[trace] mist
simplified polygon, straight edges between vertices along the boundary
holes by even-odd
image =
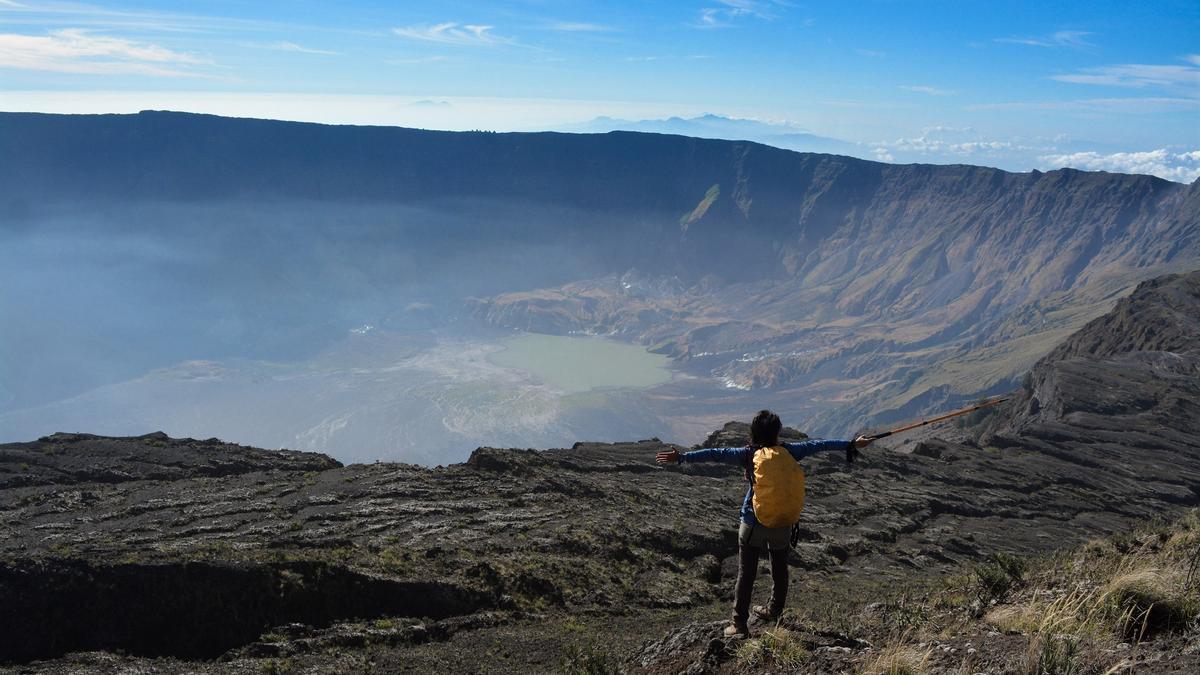
[[[464,298],[556,284],[612,269],[614,255],[598,246],[573,243],[569,224],[589,221],[583,214],[486,202],[461,202],[438,209],[375,204],[275,200],[255,201],[52,204],[20,209],[0,222],[0,441],[16,441],[64,430],[132,435],[158,429],[211,436],[221,429],[240,442],[330,450],[330,435],[314,432],[333,408],[340,410],[387,398],[372,420],[335,445],[358,458],[396,457],[402,448],[413,448],[409,458],[437,464],[439,449],[460,453],[467,442],[416,440],[437,436],[443,422],[427,401],[437,395],[410,377],[391,386],[409,393],[390,396],[378,382],[336,385],[355,389],[354,400],[331,405],[319,379],[277,387],[270,378],[283,372],[295,377],[319,363],[330,369],[394,364],[450,339],[477,347],[504,334],[472,320],[464,311]],[[479,441],[529,443],[569,438],[570,424],[561,433],[520,438],[528,424],[508,434],[482,423],[460,435]],[[163,384],[191,378],[200,362],[222,373],[183,395]],[[556,404],[547,393],[542,416],[555,417]],[[363,401],[364,386],[373,387],[373,399]],[[296,400],[300,393],[319,402],[311,405]]]

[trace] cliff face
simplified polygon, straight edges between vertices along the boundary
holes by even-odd
[[[1005,415],[991,424],[992,442],[1014,444],[1057,453],[1068,447],[1081,464],[1118,475],[1176,483],[1184,500],[1200,487],[1196,464],[1200,457],[1200,322],[1200,271],[1184,275],[1172,275],[1145,282],[1107,314],[1087,324],[1036,364]]]
[[[349,669],[375,666],[472,670],[483,659],[506,671],[561,668],[565,645],[598,638],[615,657],[637,652],[626,665],[653,671],[692,661],[719,671],[731,656],[705,660],[712,632],[702,627],[654,640],[673,625],[725,616],[733,576],[736,516],[744,486],[736,466],[696,465],[664,470],[653,466],[653,453],[668,446],[655,439],[544,451],[479,448],[467,463],[432,469],[388,463],[344,466],[309,453],[278,453],[158,435],[121,439],[58,433],[34,442],[0,446],[0,630],[5,660],[22,662],[84,650],[123,650],[130,655],[72,657],[35,666],[42,671],[115,662],[174,670],[267,667],[267,659],[287,658],[308,668]],[[947,427],[899,452],[874,447],[848,467],[838,453],[805,461],[810,493],[793,565],[808,573],[792,592],[796,607],[825,594],[869,584],[905,585],[999,552],[1039,554],[1200,505],[1195,322],[1200,313],[1200,272],[1148,282],[1107,316],[1090,324],[1037,366],[1017,399],[970,428]],[[713,434],[706,446],[746,443],[745,425],[732,424]],[[866,654],[864,640],[829,632],[821,644]],[[181,660],[222,656],[221,665]]]

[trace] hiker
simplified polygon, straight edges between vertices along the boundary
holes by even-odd
[[[791,542],[792,528],[799,520],[804,500],[804,473],[798,462],[803,458],[821,451],[843,450],[851,461],[858,449],[868,446],[874,439],[859,435],[854,441],[836,440],[810,440],[798,442],[778,443],[782,426],[779,416],[767,410],[761,410],[751,422],[751,442],[748,447],[714,448],[681,453],[674,449],[656,454],[656,461],[661,464],[715,461],[742,465],[750,484],[742,506],[739,533],[738,575],[735,586],[735,601],[732,624],[724,630],[726,636],[749,636],[748,622],[752,589],[762,548],[766,548],[769,555],[773,587],[769,606],[754,606],[753,613],[764,620],[775,620],[783,610],[787,595],[788,581],[787,557]]]

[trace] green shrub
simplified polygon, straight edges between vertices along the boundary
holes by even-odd
[[[1028,565],[1023,559],[1009,554],[997,553],[989,557],[988,561],[975,566],[974,573],[977,585],[977,592],[981,601],[987,603],[993,600],[1003,599],[1014,587],[1022,582]]]

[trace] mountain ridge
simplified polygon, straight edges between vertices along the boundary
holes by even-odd
[[[669,355],[684,369],[713,383],[703,395],[725,417],[752,404],[739,391],[773,396],[777,408],[823,434],[897,419],[1009,387],[1043,354],[1147,277],[1193,269],[1200,261],[1200,180],[1189,186],[1145,176],[1066,170],[1020,173],[963,165],[892,165],[845,157],[793,152],[759,144],[624,132],[599,135],[439,132],[379,127],[341,127],[166,113],[126,116],[0,115],[0,152],[27,159],[0,167],[0,208],[27,216],[73,200],[89,209],[110,202],[211,202],[254,213],[246,229],[270,234],[295,216],[257,216],[282,200],[338,205],[379,202],[385,210],[418,206],[433,214],[454,213],[458,219],[424,223],[422,214],[400,216],[380,234],[404,239],[404,248],[448,257],[466,245],[485,252],[484,275],[514,247],[537,243],[506,282],[465,302],[467,312],[501,328],[612,335]],[[569,260],[551,283],[530,271],[559,258]],[[453,273],[438,271],[432,286],[447,284]],[[171,236],[169,217],[155,235]]]

